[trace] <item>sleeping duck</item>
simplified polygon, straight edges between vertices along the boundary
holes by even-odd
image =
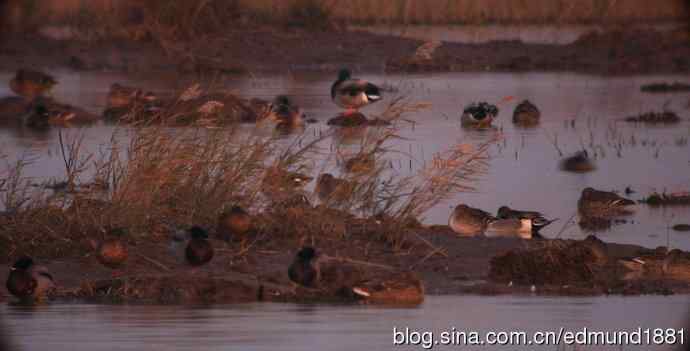
[[[347,109],[343,115],[347,116],[356,113],[360,108],[376,102],[382,99],[381,91],[379,87],[365,80],[352,78],[351,73],[348,69],[341,69],[338,75],[338,79],[332,84],[331,91],[331,97],[335,104],[342,108]]]
[[[527,219],[531,221],[531,228],[534,233],[538,233],[542,228],[554,222],[559,219],[549,220],[544,217],[542,213],[535,211],[528,211],[514,210],[507,206],[503,206],[498,209],[497,215],[499,219]]]
[[[532,103],[528,100],[524,100],[517,105],[514,111],[513,116],[513,123],[523,126],[534,126],[538,124],[540,120],[540,112],[538,108]]]
[[[25,69],[20,69],[15,74],[15,75],[9,84],[10,89],[16,94],[25,98],[31,100],[49,93],[50,91],[57,82],[52,76],[40,71]]]
[[[191,238],[188,243],[185,252],[186,259],[189,264],[193,266],[200,266],[209,262],[214,257],[214,250],[211,244],[208,240],[208,233],[202,228],[194,225],[189,231]]]
[[[472,103],[464,108],[461,118],[461,125],[468,127],[489,127],[496,116],[498,115],[499,111],[496,106],[485,102],[478,103]]]
[[[39,301],[47,297],[55,288],[55,283],[52,276],[45,267],[35,265],[33,259],[27,256],[20,257],[11,267],[9,275],[6,284],[7,290],[14,296],[25,302]]]
[[[581,215],[588,217],[602,218],[631,213],[630,206],[636,205],[634,201],[620,196],[613,192],[602,191],[587,187],[582,191],[580,199],[578,201],[578,209]]]
[[[528,239],[533,237],[532,220],[524,218],[497,218],[484,211],[464,204],[460,204],[454,208],[449,219],[449,225],[454,232],[463,236],[474,236],[484,234],[489,237],[518,237]]]
[[[588,152],[586,150],[582,150],[560,161],[560,169],[565,171],[579,173],[583,173],[592,171],[596,169],[596,167],[594,163],[589,156]]]

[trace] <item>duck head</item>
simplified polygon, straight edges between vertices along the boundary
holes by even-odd
[[[34,263],[33,259],[27,256],[22,256],[16,261],[14,263],[11,267],[11,270],[24,270],[29,269],[32,265],[33,267]]]
[[[314,248],[310,247],[304,247],[298,252],[297,257],[301,260],[307,262],[314,260],[317,256],[316,250]]]
[[[339,70],[338,75],[338,81],[342,81],[349,80],[351,77],[351,73],[349,69],[343,68]]]
[[[511,209],[507,206],[501,206],[498,210],[497,214],[499,218],[506,218],[510,215]]]
[[[202,228],[198,226],[194,226],[189,229],[190,236],[194,239],[208,239],[208,233]]]

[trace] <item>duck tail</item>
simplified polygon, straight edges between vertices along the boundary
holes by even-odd
[[[370,297],[371,295],[371,294],[362,288],[356,287],[352,287],[352,292],[356,295],[362,297]]]

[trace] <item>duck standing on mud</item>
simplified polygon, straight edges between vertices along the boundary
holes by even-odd
[[[310,288],[315,288],[318,286],[320,278],[320,264],[318,255],[316,251],[313,247],[303,247],[297,254],[288,269],[288,276],[291,281],[299,285]]]
[[[217,230],[217,236],[221,239],[227,241],[237,241],[244,244],[252,228],[252,218],[250,214],[245,211],[241,206],[233,206],[231,209],[224,212],[219,216]]]
[[[527,219],[531,221],[531,228],[533,233],[537,233],[544,227],[558,220],[558,219],[549,220],[544,217],[542,213],[535,211],[528,211],[514,210],[507,206],[501,206],[498,210],[497,215],[499,219]]]
[[[461,116],[461,122],[462,126],[468,127],[485,128],[491,126],[492,122],[499,112],[498,108],[494,105],[484,102],[477,103],[473,103],[465,107]]]
[[[356,114],[359,109],[363,107],[376,102],[382,99],[381,89],[377,86],[365,80],[352,78],[351,73],[348,69],[340,69],[337,80],[332,84],[331,91],[331,97],[335,104],[342,108],[346,109],[342,116],[348,116]]]
[[[40,71],[25,69],[19,69],[16,73],[12,80],[10,81],[9,86],[12,91],[18,95],[23,97],[29,100],[33,100],[50,92],[50,91],[57,82],[52,76]]]
[[[185,255],[188,263],[193,266],[200,266],[209,262],[214,257],[214,250],[211,244],[208,240],[208,234],[202,227],[194,226],[189,230],[191,238],[188,243],[185,251]]]
[[[55,283],[52,276],[45,267],[35,265],[33,259],[27,256],[20,257],[11,267],[9,275],[6,284],[6,288],[11,294],[24,302],[31,302],[40,301],[47,297],[55,288]]]
[[[582,215],[592,217],[599,217],[599,218],[618,215],[625,214],[630,212],[629,206],[635,205],[634,201],[624,198],[613,192],[602,191],[587,187],[582,191],[580,199],[578,201],[578,209]]]

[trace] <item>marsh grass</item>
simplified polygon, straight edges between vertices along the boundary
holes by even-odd
[[[315,177],[315,159],[337,157],[338,150],[330,151],[322,147],[322,142],[330,133],[317,138],[295,137],[287,146],[284,139],[238,133],[238,124],[230,124],[224,128],[172,127],[142,124],[132,127],[116,129],[108,143],[96,152],[85,152],[82,133],[59,133],[60,154],[63,159],[66,189],[33,188],[32,180],[24,175],[30,159],[7,164],[0,177],[3,207],[9,211],[0,217],[0,238],[8,243],[8,258],[25,251],[46,256],[63,256],[87,251],[89,238],[102,237],[113,227],[127,227],[132,234],[131,240],[166,240],[171,230],[197,225],[215,229],[219,215],[231,206],[240,205],[255,215],[257,226],[256,240],[263,242],[275,239],[295,240],[301,243],[348,239],[354,232],[353,223],[371,223],[372,240],[382,240],[395,250],[403,249],[409,240],[409,227],[431,207],[460,191],[468,191],[486,167],[488,143],[480,145],[460,145],[435,156],[436,161],[417,174],[402,175],[392,171],[387,156],[398,152],[390,144],[399,137],[400,123],[405,123],[404,116],[427,107],[424,103],[409,103],[402,99],[394,99],[379,117],[393,122],[390,126],[371,128],[371,132],[360,141],[357,157],[373,158],[373,167],[361,173],[346,174],[346,178],[355,185],[350,196],[314,206],[311,193],[304,189],[304,185],[267,190],[266,183],[280,183],[286,174],[303,174],[304,183]]]

